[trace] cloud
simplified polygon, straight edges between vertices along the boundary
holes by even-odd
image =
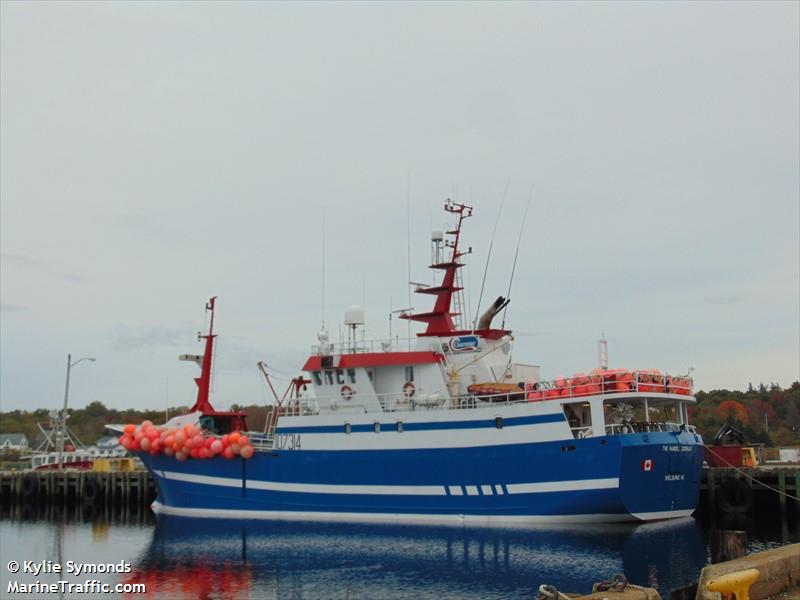
[[[713,305],[722,306],[729,306],[737,304],[742,301],[742,297],[733,295],[728,296],[716,295],[718,296],[713,296],[708,299],[708,303]]]
[[[1,253],[0,260],[16,265],[24,269],[26,268],[72,283],[78,284],[86,282],[86,278],[80,275],[62,269],[46,261],[23,255],[10,253]]]
[[[108,215],[107,218],[112,225],[122,230],[124,230],[136,236],[144,236],[151,239],[158,240],[166,239],[168,236],[167,228],[160,224],[155,220],[145,215],[141,214],[125,212],[121,212]]]
[[[133,331],[125,325],[119,325],[110,332],[111,344],[114,350],[123,352],[147,348],[170,346],[186,346],[186,328],[171,328],[159,326],[151,326]]]
[[[29,311],[30,309],[29,307],[20,305],[10,304],[2,303],[4,304],[0,304],[0,311],[7,312],[20,312]]]

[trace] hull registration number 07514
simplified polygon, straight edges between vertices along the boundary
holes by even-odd
[[[301,434],[276,434],[274,440],[274,448],[277,449],[292,450],[301,448]]]

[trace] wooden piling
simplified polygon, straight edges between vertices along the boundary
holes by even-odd
[[[746,531],[718,530],[712,532],[710,541],[711,559],[712,564],[736,559],[746,554],[747,536]]]
[[[794,479],[795,485],[794,490],[795,502],[795,508],[799,515],[800,513],[800,470],[796,470]]]
[[[708,469],[705,471],[707,484],[707,489],[708,505],[710,513],[714,513],[716,509],[716,500],[715,477],[716,469]]]

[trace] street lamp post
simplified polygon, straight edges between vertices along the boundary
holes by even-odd
[[[60,425],[57,443],[58,461],[58,469],[63,471],[63,456],[64,444],[66,433],[66,424],[70,376],[70,372],[72,367],[85,360],[94,362],[96,359],[92,357],[84,357],[79,359],[74,362],[71,361],[71,354],[68,354],[65,389],[63,410],[62,410],[59,421]]]

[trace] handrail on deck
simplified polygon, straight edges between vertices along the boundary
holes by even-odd
[[[632,433],[674,432],[684,429],[690,433],[696,433],[696,428],[692,425],[681,423],[648,421],[646,422],[634,422],[618,424],[606,424],[605,429],[607,435],[612,435]]]
[[[383,339],[359,340],[347,342],[341,342],[321,344],[311,345],[311,354],[315,356],[350,354],[397,352],[419,349],[420,338],[385,338]],[[428,350],[441,352],[441,344],[441,343],[429,340]]]
[[[456,410],[492,406],[518,404],[557,399],[568,399],[595,396],[613,397],[631,393],[679,395],[680,396],[691,396],[691,379],[674,377],[667,375],[658,375],[660,382],[653,382],[651,373],[649,379],[639,378],[640,372],[630,372],[632,377],[625,387],[611,386],[611,381],[605,379],[600,383],[583,383],[575,377],[572,381],[559,379],[552,381],[538,382],[518,391],[495,394],[467,394],[454,397],[438,394],[420,394],[410,397],[400,393],[376,394],[382,412],[394,412],[398,410]],[[320,414],[320,401],[337,400],[338,409],[345,413],[369,412],[368,406],[359,403],[343,402],[339,396],[294,399],[282,407],[278,416],[299,416]]]

